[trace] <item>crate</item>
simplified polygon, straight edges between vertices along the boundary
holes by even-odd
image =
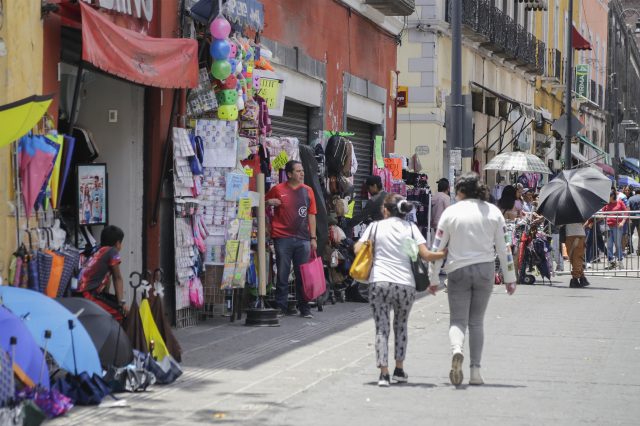
[[[176,310],[176,328],[183,328],[195,326],[198,324],[198,315],[199,311],[193,308],[184,308]]]
[[[201,314],[206,318],[210,318],[224,315],[225,311],[224,298],[224,290],[220,289],[224,267],[221,265],[206,265],[205,270],[205,278],[203,284],[204,304],[204,308]]]

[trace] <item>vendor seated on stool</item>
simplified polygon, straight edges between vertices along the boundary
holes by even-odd
[[[111,314],[117,321],[122,322],[128,310],[124,297],[123,282],[119,266],[121,262],[120,252],[125,233],[118,226],[108,225],[101,231],[101,246],[87,261],[82,269],[77,290],[78,295],[92,301]],[[110,277],[114,283],[115,295],[109,293]]]

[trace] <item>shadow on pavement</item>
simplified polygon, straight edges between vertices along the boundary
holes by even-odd
[[[421,388],[434,388],[438,386],[436,384],[426,383],[420,383],[410,382],[408,383],[392,383],[391,387],[412,388],[410,387]],[[376,381],[372,381],[374,382],[368,382],[364,383],[364,385],[377,387],[378,386],[378,382]]]

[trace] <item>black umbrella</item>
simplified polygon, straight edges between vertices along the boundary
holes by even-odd
[[[581,223],[588,219],[608,202],[611,188],[611,182],[605,175],[593,168],[582,168],[562,172],[541,189],[539,200],[539,206],[537,212],[557,226],[572,223]]]
[[[116,367],[122,367],[127,365],[133,361],[133,353],[131,344],[127,335],[116,320],[106,311],[90,300],[78,297],[71,297],[69,298],[58,298],[57,301],[74,314],[86,329],[90,336],[98,352],[101,363],[103,367],[115,366]]]

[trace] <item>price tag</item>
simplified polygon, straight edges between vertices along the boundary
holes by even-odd
[[[254,171],[251,167],[245,166],[244,168],[244,172],[245,172],[247,176],[252,177],[253,177],[254,173]]]
[[[344,217],[348,219],[352,219],[353,217],[355,205],[355,200],[352,200],[348,205],[348,209],[344,216]]]
[[[273,159],[272,164],[273,168],[277,170],[284,168],[289,159],[287,154],[286,151],[282,151]]]

